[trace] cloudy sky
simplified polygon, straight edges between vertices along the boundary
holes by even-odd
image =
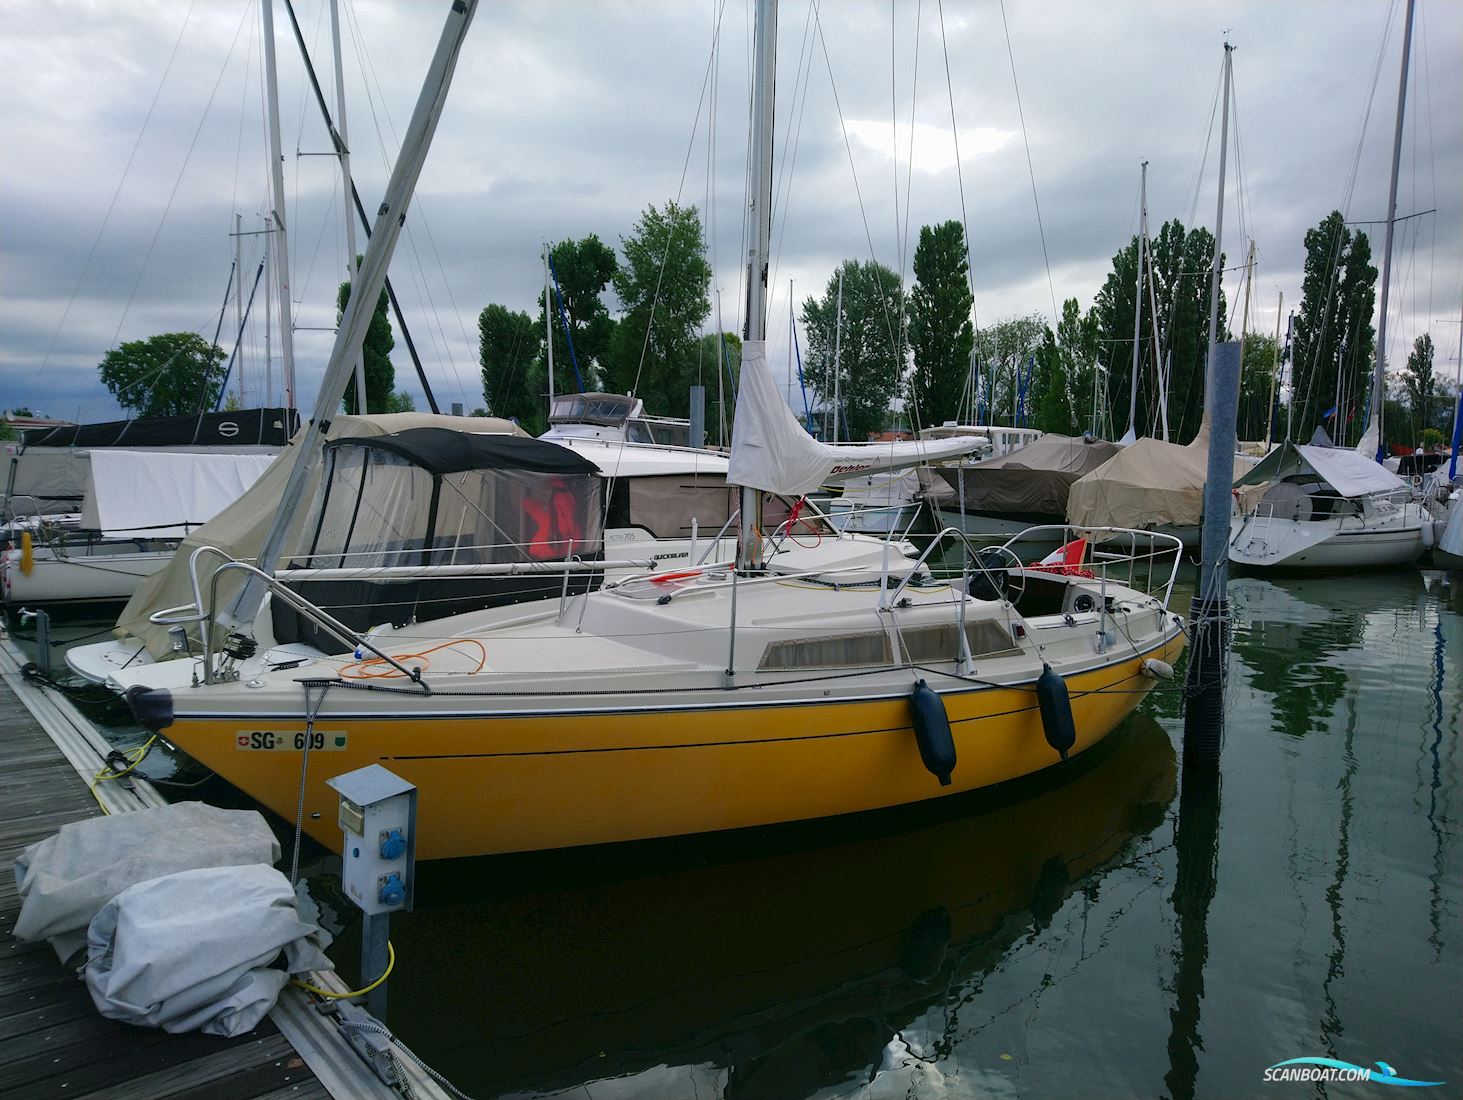
[[[1225,32],[1233,42],[1238,158],[1231,157],[1223,246],[1236,265],[1253,238],[1258,258],[1252,327],[1274,331],[1278,293],[1298,303],[1304,232],[1334,207],[1359,221],[1384,218],[1401,37],[1403,0],[1191,3],[1004,1],[957,0],[821,0],[781,0],[772,320],[773,364],[786,357],[789,278],[797,301],[823,291],[836,264],[848,257],[907,268],[920,225],[964,216],[970,231],[979,319],[1052,311],[1053,298],[1092,302],[1115,253],[1137,228],[1139,162],[1149,161],[1149,219],[1213,225],[1219,124],[1210,136]],[[114,343],[166,331],[214,332],[232,261],[234,216],[256,231],[269,204],[257,0],[7,0],[0,9],[0,280],[0,405],[95,421],[118,414],[94,367]],[[475,316],[488,302],[532,312],[541,280],[540,243],[595,233],[615,246],[648,204],[693,203],[705,212],[726,328],[740,327],[751,0],[481,4],[391,272],[439,401],[480,405]],[[1453,373],[1463,277],[1463,4],[1419,0],[1397,212],[1434,212],[1399,224],[1394,265],[1391,358],[1429,329]],[[328,351],[345,250],[337,173],[280,1],[275,15],[299,395],[310,404]],[[368,209],[376,205],[442,25],[446,0],[341,0],[348,118],[356,181]],[[332,87],[326,0],[296,0],[296,11],[327,88]],[[261,290],[244,353],[249,401],[265,401]],[[246,290],[262,248],[258,235],[243,237]],[[398,336],[397,380],[417,391]],[[1229,273],[1225,291],[1238,310],[1240,273]],[[232,302],[220,343],[234,339]],[[278,401],[278,337],[271,376]]]

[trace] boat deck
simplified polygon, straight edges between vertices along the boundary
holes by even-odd
[[[195,1096],[207,1091],[212,1100],[310,1100],[331,1095],[269,1017],[251,1034],[230,1040],[200,1035],[170,1035],[105,1019],[97,1013],[84,983],[60,964],[49,944],[20,942],[12,936],[21,903],[9,867],[21,849],[69,823],[101,812],[74,768],[7,684],[0,680],[0,885],[0,1064],[5,1065],[3,1093],[7,1098],[105,1095],[116,1099]]]

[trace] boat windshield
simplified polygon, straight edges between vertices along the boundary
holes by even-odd
[[[626,396],[608,394],[566,394],[553,397],[549,419],[551,424],[586,423],[614,426],[623,424],[635,408],[636,400]]]
[[[598,556],[602,550],[601,482],[594,475],[498,468],[466,470],[436,475],[395,453],[363,446],[345,446],[327,451],[328,466],[307,531],[308,545],[294,563],[305,568],[325,568],[487,564],[562,560],[567,556]]]

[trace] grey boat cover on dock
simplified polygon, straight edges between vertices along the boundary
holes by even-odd
[[[13,934],[20,940],[49,940],[63,963],[86,945],[86,929],[101,908],[114,897],[134,884],[176,872],[198,868],[277,863],[281,848],[262,816],[257,811],[219,809],[199,802],[185,802],[118,815],[92,818],[64,825],[59,832],[26,848],[15,860],[15,876],[22,905]]]
[[[195,1030],[229,1038],[252,1030],[273,1007],[291,974],[331,967],[318,942],[319,928],[300,919],[295,892],[286,877],[270,866],[258,865],[187,870],[133,885],[106,904],[89,925],[86,985],[99,1012],[108,1018],[176,1033]]]
[[[939,469],[941,476],[956,489],[963,474],[966,510],[1006,514],[1045,514],[1065,516],[1069,491],[1075,481],[1121,452],[1115,443],[1049,433],[1011,453],[974,464],[959,471],[949,468]],[[958,494],[952,493],[952,503],[958,503]]]

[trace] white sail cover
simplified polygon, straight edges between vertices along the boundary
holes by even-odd
[[[274,454],[186,453],[117,450],[92,450],[81,522],[83,528],[118,537],[180,537],[214,517],[255,483],[274,460]]]
[[[1239,484],[1257,484],[1296,474],[1313,473],[1333,488],[1342,497],[1352,498],[1378,493],[1392,492],[1406,487],[1402,479],[1376,462],[1370,455],[1345,449],[1288,443],[1269,456],[1240,479]]]
[[[730,483],[790,496],[800,496],[827,484],[881,470],[892,470],[955,459],[985,446],[981,437],[860,444],[825,444],[810,436],[789,408],[767,365],[765,341],[747,341],[744,345],[728,474]]]

